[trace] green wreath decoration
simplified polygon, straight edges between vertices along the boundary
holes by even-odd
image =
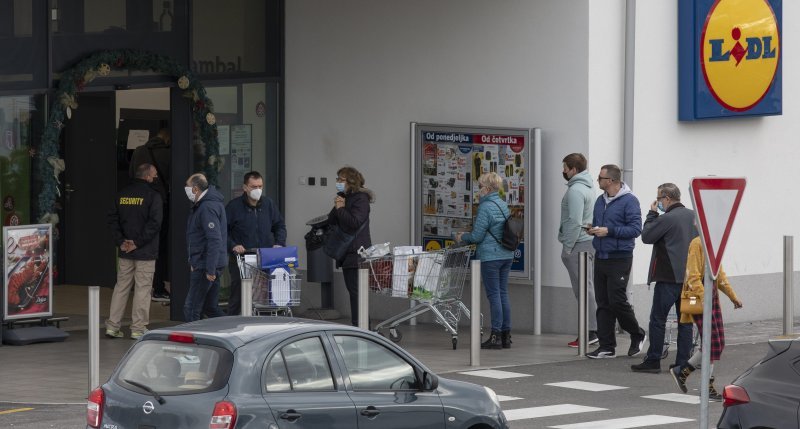
[[[42,188],[38,198],[40,223],[51,223],[55,226],[59,221],[55,208],[57,199],[60,195],[60,185],[59,176],[65,169],[64,160],[59,158],[58,149],[59,136],[74,110],[78,108],[78,93],[94,80],[108,76],[113,69],[123,69],[139,71],[154,71],[177,78],[177,86],[184,91],[183,96],[191,100],[194,122],[200,137],[206,146],[206,163],[204,172],[210,183],[216,184],[218,172],[222,169],[223,160],[219,155],[219,147],[218,136],[212,101],[208,97],[204,87],[187,68],[168,57],[147,51],[125,49],[102,51],[90,55],[62,74],[59,87],[55,94],[48,120],[43,132],[36,164],[38,176],[42,179]]]

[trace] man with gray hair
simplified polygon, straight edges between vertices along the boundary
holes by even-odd
[[[680,296],[684,279],[689,245],[691,241],[697,234],[694,225],[695,213],[690,209],[685,207],[680,201],[681,194],[679,189],[674,183],[664,183],[658,187],[656,200],[652,202],[642,230],[642,241],[647,244],[653,244],[652,254],[647,283],[655,283],[649,326],[650,341],[647,355],[642,363],[630,366],[633,372],[659,373],[664,344],[666,319],[670,309],[674,304],[678,321],[680,317]],[[686,363],[690,356],[693,330],[692,324],[679,324],[678,329],[675,365],[680,366]]]
[[[186,231],[190,270],[190,284],[184,307],[184,317],[187,322],[198,320],[204,315],[208,317],[217,317],[226,315],[218,306],[219,281],[223,268],[228,264],[227,248],[227,222],[223,196],[210,184],[202,173],[196,173],[188,178],[185,185],[185,193],[193,205],[189,218]]]
[[[561,221],[558,235],[558,239],[562,246],[561,259],[568,272],[575,297],[579,299],[579,255],[583,252],[587,252],[587,293],[589,344],[594,344],[598,342],[597,334],[596,307],[592,275],[593,269],[594,249],[592,245],[592,236],[588,235],[584,227],[591,223],[593,207],[596,196],[592,178],[587,169],[587,161],[584,155],[580,153],[573,153],[564,157],[562,174],[567,183],[567,189],[561,201]],[[569,347],[578,348],[578,339],[568,343]]]

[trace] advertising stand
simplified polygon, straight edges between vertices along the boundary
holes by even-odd
[[[505,128],[441,125],[411,123],[411,130],[413,147],[412,162],[413,193],[412,198],[412,233],[414,242],[422,245],[425,251],[433,251],[445,248],[453,244],[456,233],[471,231],[479,202],[479,192],[478,179],[482,173],[494,172],[503,178],[504,185],[499,194],[514,213],[523,213],[526,227],[523,240],[516,251],[510,275],[515,279],[531,279],[531,261],[533,257],[532,233],[529,226],[533,225],[532,206],[532,188],[534,184],[531,163],[538,142],[532,141],[541,134],[527,128]]]
[[[52,233],[52,224],[9,226],[3,228],[3,241],[4,245],[3,260],[4,273],[3,278],[3,324],[12,324],[16,321],[38,321],[41,326],[6,330],[2,341],[13,344],[25,344],[44,341],[63,341],[67,334],[52,326],[46,326],[46,319],[53,316]]]

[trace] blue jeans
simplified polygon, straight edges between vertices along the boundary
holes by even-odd
[[[201,319],[203,314],[210,318],[215,317],[225,316],[225,313],[218,307],[219,282],[221,274],[221,269],[215,269],[216,279],[210,282],[206,277],[206,269],[196,269],[190,273],[190,287],[184,305],[184,317],[186,322],[196,321]]]
[[[486,293],[489,302],[491,315],[491,330],[495,332],[507,331],[511,329],[511,310],[508,293],[508,281],[512,260],[503,260],[487,261],[481,262],[481,275]]]
[[[682,284],[678,283],[656,282],[650,316],[649,327],[650,340],[646,361],[660,361],[664,345],[666,319],[672,306],[675,306],[678,319],[680,321],[680,297]],[[675,364],[682,365],[688,361],[692,344],[693,324],[679,324],[677,336],[677,350]]]

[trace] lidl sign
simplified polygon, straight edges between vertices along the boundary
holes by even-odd
[[[769,115],[780,115],[782,111],[782,74],[781,70],[782,40],[781,36],[782,20],[782,0],[679,0],[679,119],[683,121],[727,117]]]

